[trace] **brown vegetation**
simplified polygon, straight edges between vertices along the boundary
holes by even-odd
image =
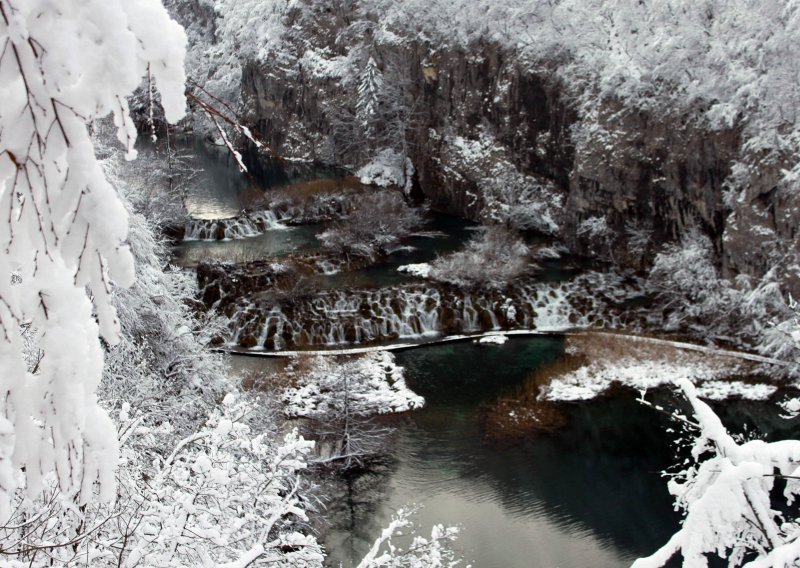
[[[586,332],[570,335],[566,341],[565,354],[555,362],[535,370],[515,392],[500,399],[484,408],[483,418],[486,439],[492,442],[513,442],[541,433],[551,432],[565,425],[566,420],[563,403],[550,402],[541,398],[544,387],[554,380],[589,365],[597,366],[599,370],[605,365],[615,365],[622,361],[637,363],[643,361],[672,362],[678,364],[714,365],[730,371],[730,379],[747,382],[764,382],[770,380],[768,368],[756,362],[742,359],[734,354],[712,353],[689,349],[653,338],[606,332]]]
[[[483,414],[484,432],[487,440],[493,443],[505,443],[518,441],[536,434],[552,432],[566,425],[566,417],[562,407],[556,403],[539,399],[541,386],[548,384],[552,378],[571,372],[586,364],[586,360],[584,356],[566,354],[554,362],[535,370],[513,394],[499,399],[495,402],[485,406]]]
[[[655,361],[681,363],[694,362],[707,365],[711,364],[731,369],[731,379],[742,381],[754,380],[758,382],[763,382],[767,373],[761,364],[738,357],[738,352],[732,351],[728,354],[721,350],[713,353],[696,350],[672,344],[667,340],[641,335],[634,335],[605,331],[600,333],[596,332],[588,332],[571,335],[567,340],[567,351],[587,358],[589,362],[596,364],[612,364],[621,360],[640,361]]]
[[[261,192],[259,197],[252,200],[252,208],[257,209],[261,208],[266,209],[275,207],[298,208],[302,210],[311,208],[326,198],[340,198],[365,191],[366,187],[354,176],[333,178],[321,178],[297,183],[269,190],[265,193]]]
[[[240,383],[241,388],[247,391],[255,391],[271,393],[281,393],[294,385],[296,375],[282,371],[274,371],[252,370],[245,373],[241,376]]]

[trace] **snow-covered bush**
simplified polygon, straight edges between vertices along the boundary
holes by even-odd
[[[689,230],[679,244],[668,245],[655,259],[647,281],[648,291],[656,296],[666,313],[665,325],[667,329],[700,329],[713,326],[728,332],[731,325],[741,323],[733,321],[740,299],[730,282],[721,279],[715,266],[713,252],[710,240],[697,230]]]
[[[518,230],[534,231],[554,236],[560,231],[561,209],[564,199],[562,194],[550,180],[534,175],[522,173],[514,163],[508,150],[489,128],[480,127],[476,136],[470,138],[454,135],[444,135],[441,160],[445,171],[473,182],[477,191],[468,190],[467,195],[469,207],[474,207],[480,219],[487,224],[502,224]],[[434,137],[440,135],[433,132]]]
[[[78,509],[58,494],[55,479],[47,479],[47,500],[20,503],[9,524],[0,528],[3,553],[14,559],[8,566],[37,566],[66,565],[85,561],[96,567],[244,565],[322,566],[323,554],[319,543],[305,532],[305,482],[300,475],[313,445],[292,431],[279,442],[273,430],[259,431],[253,427],[265,422],[252,419],[262,413],[259,400],[229,393],[209,414],[206,422],[187,436],[177,438],[170,422],[150,426],[142,413],[124,404],[117,415],[121,449],[118,496],[112,505],[88,505]]]
[[[669,245],[657,255],[647,281],[647,290],[655,296],[664,315],[662,324],[667,329],[702,334],[706,337],[714,337],[745,342],[766,355],[781,358],[793,364],[789,371],[794,373],[799,352],[797,317],[791,300],[784,297],[774,269],[755,283],[743,275],[732,281],[721,278],[714,264],[714,257],[710,240],[696,230],[689,230],[679,244]]]
[[[681,527],[662,548],[649,557],[637,560],[633,566],[639,568],[663,566],[675,555],[681,554],[684,566],[708,567],[708,554],[726,558],[729,566],[768,567],[793,567],[800,558],[800,518],[795,501],[800,494],[798,478],[800,463],[800,440],[787,440],[769,443],[758,439],[740,443],[731,436],[711,408],[699,399],[695,387],[684,378],[678,383],[692,407],[695,424],[690,425],[694,438],[690,466],[670,481],[668,487],[678,506],[686,514]]]
[[[438,258],[432,262],[426,277],[464,287],[482,287],[503,289],[532,268],[530,250],[523,240],[514,232],[501,226],[490,226],[482,229],[462,250]]]
[[[389,253],[392,246],[396,244],[414,228],[422,223],[422,218],[418,210],[408,206],[400,194],[392,191],[381,190],[367,193],[357,197],[352,210],[347,217],[339,221],[318,236],[324,246],[347,257],[358,257],[374,260],[377,256]]]
[[[606,218],[602,216],[593,216],[581,221],[576,228],[576,234],[581,240],[585,244],[587,252],[591,255],[603,257],[608,260],[614,260],[614,253],[611,247],[611,240],[613,233],[609,226]]]
[[[307,517],[301,473],[314,444],[305,440],[293,430],[278,442],[274,432],[254,432],[251,416],[261,412],[259,400],[229,393],[218,407],[211,412],[204,427],[177,442],[170,454],[154,456],[151,464],[142,459],[138,449],[147,444],[156,444],[163,431],[138,428],[131,436],[142,436],[131,451],[123,451],[123,458],[128,461],[126,490],[136,505],[134,532],[125,538],[126,566],[254,565],[321,566],[323,558],[321,546],[302,529]],[[122,422],[136,419],[122,414]]]
[[[506,161],[501,161],[493,166],[488,177],[483,178],[479,184],[485,204],[481,214],[483,220],[493,223],[500,223],[519,230],[530,230],[545,234],[556,235],[560,229],[560,213],[563,203],[563,197],[551,182],[529,175],[521,174],[514,165]]]
[[[799,372],[797,368],[800,363],[800,313],[797,302],[790,296],[788,304],[788,313],[768,323],[762,331],[762,339],[759,345],[759,350],[763,353],[768,353],[776,358],[793,363],[791,371],[796,376]]]
[[[170,228],[184,225],[189,219],[189,213],[186,207],[185,196],[192,184],[196,182],[200,170],[191,158],[190,152],[186,149],[169,146],[175,142],[165,138],[156,148],[148,147],[142,148],[136,161],[124,167],[117,167],[115,173],[126,185],[131,187],[127,197],[134,209],[161,231]]]

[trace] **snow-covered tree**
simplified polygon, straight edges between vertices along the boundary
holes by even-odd
[[[789,372],[795,373],[798,350],[796,315],[792,299],[784,295],[774,268],[755,282],[742,274],[733,281],[722,279],[715,265],[711,240],[696,229],[689,229],[679,243],[667,245],[655,258],[647,283],[648,291],[654,295],[665,315],[661,325],[670,330],[698,332],[710,338],[735,339],[741,343],[747,343],[766,355],[779,357],[790,363]]]
[[[225,566],[232,567],[256,565],[303,566],[321,566],[324,555],[315,538],[306,534],[304,522],[308,520],[303,488],[307,483],[301,475],[314,444],[291,431],[278,444],[272,431],[260,432],[252,427],[253,417],[261,412],[259,399],[230,393],[209,416],[205,426],[177,441],[170,454],[155,456],[151,465],[138,455],[144,443],[157,444],[164,432],[154,429],[143,429],[135,447],[122,453],[129,465],[126,471],[126,491],[134,500],[135,530],[125,538],[125,566]],[[122,413],[120,421],[136,435],[135,416]]]
[[[730,435],[712,409],[698,397],[695,387],[685,378],[678,383],[690,403],[696,423],[691,425],[696,434],[692,451],[693,463],[669,482],[669,489],[676,499],[676,505],[686,513],[681,527],[660,550],[649,557],[637,560],[633,566],[639,568],[663,566],[675,555],[681,554],[684,567],[708,567],[708,555],[715,555],[728,560],[728,565],[767,568],[795,566],[800,558],[800,515],[795,504],[800,490],[800,440],[787,440],[769,443],[759,439],[740,442]]]
[[[513,164],[503,160],[492,167],[488,175],[479,181],[479,185],[485,204],[481,213],[482,220],[489,223],[501,223],[518,230],[533,230],[544,234],[557,235],[560,229],[559,214],[563,204],[563,198],[558,192],[553,184],[537,177],[521,174]]]
[[[376,351],[362,356],[336,361],[331,356],[316,356],[304,361],[295,362],[288,372],[294,384],[282,394],[286,406],[284,412],[291,417],[323,418],[331,413],[339,414],[346,404],[351,415],[364,416],[402,412],[424,406],[424,400],[407,387],[403,368],[396,364],[394,355],[387,351]]]
[[[286,405],[284,411],[289,417],[303,417],[313,420],[312,431],[326,454],[320,456],[315,462],[344,470],[358,469],[384,449],[388,429],[372,425],[370,419],[373,415],[403,412],[422,407],[425,401],[406,386],[403,368],[395,363],[394,356],[385,350],[339,361],[321,356],[296,362],[288,373],[295,384],[284,391],[282,397]]]
[[[6,524],[14,491],[23,487],[32,498],[39,494],[49,477],[54,475],[62,496],[80,506],[90,501],[96,486],[102,499],[114,497],[117,433],[107,414],[97,404],[96,389],[102,375],[103,353],[100,338],[112,345],[118,341],[119,324],[111,298],[114,286],[129,286],[133,280],[133,261],[126,245],[127,213],[97,162],[86,124],[112,112],[120,141],[133,159],[136,134],[125,99],[149,72],[162,92],[161,102],[169,120],[178,120],[184,113],[184,34],[157,0],[66,0],[55,4],[49,0],[1,1],[0,8],[0,202],[6,215],[0,226],[0,271],[5,275],[0,288],[0,365],[3,369],[0,387],[0,524]],[[30,330],[42,355],[34,370],[25,367],[22,329]]]
[[[504,289],[522,275],[533,268],[531,252],[519,234],[502,226],[490,226],[484,228],[459,251],[438,258],[432,262],[427,276],[433,279],[465,287]]]
[[[197,284],[191,274],[170,265],[168,251],[159,237],[161,229],[141,213],[151,211],[151,205],[143,200],[142,184],[151,180],[138,178],[138,172],[152,167],[154,156],[139,158],[136,164],[125,163],[115,154],[102,162],[108,177],[118,189],[129,211],[129,228],[128,243],[135,262],[137,278],[131,288],[114,290],[114,300],[121,328],[121,341],[107,350],[103,381],[99,388],[100,400],[106,408],[116,411],[126,402],[150,427],[168,420],[176,436],[187,435],[204,424],[208,411],[229,386],[224,386],[229,369],[226,361],[221,354],[211,352],[207,347],[212,338],[221,333],[226,322],[214,313],[195,310]],[[130,204],[130,197],[137,199],[138,205]]]
[[[357,91],[356,114],[358,121],[368,138],[374,131],[374,121],[378,118],[379,112],[379,105],[383,87],[383,76],[374,58],[370,57],[367,62],[361,76]]]
[[[324,246],[350,258],[357,257],[373,260],[380,255],[388,254],[393,247],[414,228],[421,224],[422,218],[418,210],[410,207],[399,193],[386,190],[381,190],[367,193],[357,199],[352,210],[346,217],[317,236]]]

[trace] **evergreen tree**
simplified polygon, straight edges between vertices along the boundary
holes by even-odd
[[[370,57],[362,74],[357,93],[356,116],[358,122],[367,136],[373,135],[375,130],[375,123],[379,114],[379,102],[383,87],[383,76],[378,66],[373,57]]]

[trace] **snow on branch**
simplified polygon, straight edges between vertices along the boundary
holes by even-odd
[[[662,566],[676,554],[682,555],[684,566],[708,566],[708,553],[728,559],[729,565],[763,566],[778,567],[794,565],[800,557],[800,518],[793,506],[800,490],[800,440],[787,440],[769,443],[762,440],[752,440],[739,444],[727,431],[718,417],[708,405],[700,400],[696,389],[690,381],[683,379],[677,382],[691,405],[699,430],[691,453],[695,463],[668,483],[670,493],[676,497],[676,506],[684,510],[686,515],[680,530],[660,549],[649,557],[637,560],[633,566],[639,568]],[[777,501],[782,501],[781,506],[775,507]]]
[[[87,123],[113,113],[118,139],[125,145],[128,159],[133,158],[136,133],[125,102],[149,68],[160,89],[167,119],[181,119],[185,108],[183,63],[185,35],[157,0],[132,0],[122,3],[103,0],[65,0],[56,4],[43,0],[0,0],[0,189],[0,271],[6,276],[0,279],[0,407],[0,525],[8,519],[11,495],[22,486],[35,497],[53,474],[62,493],[80,504],[88,502],[98,481],[101,499],[114,497],[114,468],[118,451],[115,429],[107,414],[97,406],[95,391],[102,375],[103,353],[98,335],[111,345],[118,341],[119,323],[110,297],[115,286],[128,287],[133,281],[133,263],[126,242],[128,228],[126,211],[96,161]],[[25,367],[23,329],[36,330],[35,342],[43,355],[34,369]]]
[[[240,172],[247,173],[248,169],[244,163],[241,154],[237,151],[224,127],[225,124],[234,132],[251,143],[258,149],[263,150],[274,157],[279,157],[261,140],[252,134],[251,130],[244,125],[244,121],[229,104],[214,95],[193,81],[189,80],[190,89],[186,90],[186,96],[203,114],[211,123],[219,136],[219,141],[228,151],[236,162]],[[209,98],[211,102],[203,99],[202,97]],[[195,94],[192,89],[196,90],[200,94]]]
[[[392,544],[392,538],[400,534],[402,529],[413,528],[414,524],[410,518],[416,510],[407,508],[398,510],[387,527],[385,527],[357,568],[399,568],[403,567],[412,568],[447,568],[457,566],[461,563],[450,546],[456,539],[459,531],[457,527],[445,527],[441,525],[436,525],[432,528],[430,538],[419,536],[414,537],[410,545],[405,549]]]

